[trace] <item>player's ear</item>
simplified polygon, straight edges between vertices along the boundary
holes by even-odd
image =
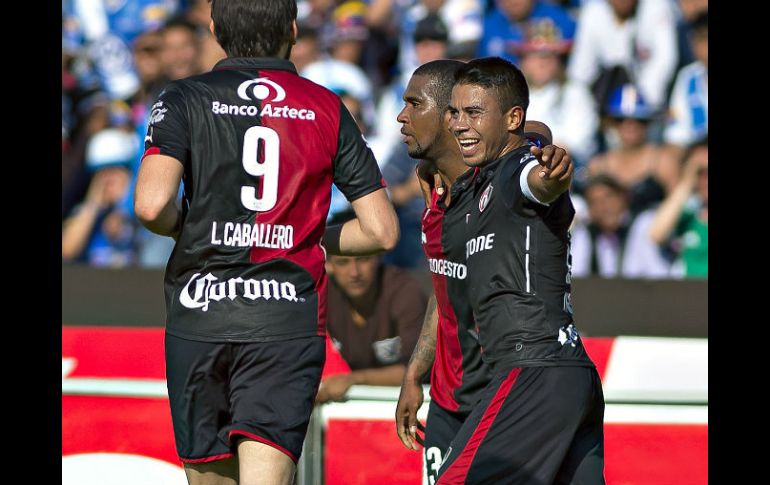
[[[215,31],[215,27],[213,19],[213,17],[210,21],[209,25],[209,29],[212,34],[216,37]]]
[[[291,45],[295,45],[297,41],[298,33],[298,27],[295,19],[292,22],[292,28]]]
[[[505,115],[505,120],[508,132],[513,132],[517,130],[523,126],[524,115],[524,111],[521,107],[517,105],[512,107]]]

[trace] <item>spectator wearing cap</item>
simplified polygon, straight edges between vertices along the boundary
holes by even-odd
[[[516,46],[525,40],[527,25],[536,22],[549,24],[554,36],[559,38],[562,42],[571,43],[575,33],[575,22],[564,8],[541,0],[496,0],[495,5],[484,18],[483,29],[483,35],[478,47],[478,57],[496,56],[504,58],[516,64],[520,63]]]
[[[135,259],[133,218],[123,208],[122,202],[128,194],[130,185],[130,169],[137,152],[137,141],[133,134],[117,128],[108,128],[96,134],[90,141],[86,150],[86,166],[93,175],[84,202],[73,210],[73,214],[64,221],[62,231],[62,260],[66,262],[86,262],[95,266],[112,267],[123,267],[132,264]]]
[[[580,11],[574,43],[568,67],[568,76],[588,86],[598,80],[603,72],[617,66],[622,67],[638,86],[645,98],[654,108],[661,109],[666,100],[666,92],[675,72],[677,56],[675,16],[671,0],[599,0],[584,3]]]
[[[684,147],[693,143],[697,140],[708,135],[708,11],[703,11],[695,16],[690,26],[690,40],[696,61],[682,68],[677,75],[672,92],[669,107],[668,122],[664,132],[664,139],[667,143]]]
[[[550,19],[541,18],[532,20],[524,29],[526,33],[523,41],[511,43],[513,51],[520,59],[520,67],[528,82],[530,99],[527,111],[528,119],[541,120],[550,127],[554,135],[554,144],[567,148],[578,166],[584,166],[596,152],[597,148],[596,138],[599,122],[596,105],[591,93],[583,84],[568,80],[565,73],[565,62],[572,43],[564,38]]]
[[[587,224],[577,223],[572,230],[571,246],[572,275],[576,277],[598,276],[605,278],[664,278],[669,276],[671,269],[670,263],[660,248],[649,236],[649,229],[656,212],[652,209],[644,212],[635,217],[629,210],[628,190],[611,175],[601,174],[589,180],[584,190],[584,197],[587,204],[589,219]]]
[[[657,114],[634,85],[626,84],[616,88],[612,93],[606,107],[603,121],[606,135],[612,148],[606,152],[593,158],[588,164],[588,175],[593,176],[604,173],[614,177],[629,193],[631,213],[636,214],[662,200],[669,189],[673,188],[678,176],[678,162],[659,146],[648,139],[649,126]]]
[[[364,44],[369,37],[369,32],[365,22],[365,13],[368,6],[362,1],[345,1],[333,10],[332,19],[334,27],[331,42],[330,51],[332,58],[360,66]]]

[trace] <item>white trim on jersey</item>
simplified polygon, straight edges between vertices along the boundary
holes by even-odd
[[[532,192],[528,182],[528,175],[531,170],[537,166],[539,166],[539,162],[536,160],[531,160],[524,168],[521,173],[520,181],[520,185],[522,192],[525,197],[533,202],[546,206],[550,205],[549,203],[545,203],[538,200]]]
[[[530,227],[528,224],[526,230],[526,235],[525,250],[527,251],[525,255],[525,263],[526,285],[526,292],[529,293],[530,291],[530,283],[529,260],[530,238]]]

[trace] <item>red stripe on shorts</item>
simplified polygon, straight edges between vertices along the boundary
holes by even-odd
[[[441,485],[464,484],[471,465],[480,445],[488,432],[509,392],[513,386],[522,369],[520,368],[514,368],[504,380],[498,389],[473,433],[459,456],[440,477],[436,485]]]

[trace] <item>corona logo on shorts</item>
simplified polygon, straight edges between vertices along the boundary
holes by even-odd
[[[240,84],[237,89],[237,93],[240,98],[248,101],[255,99],[262,101],[267,99],[270,95],[270,91],[269,87],[272,87],[275,92],[275,96],[270,101],[280,102],[284,100],[286,96],[285,90],[281,86],[265,77],[261,77],[255,79],[246,81]]]
[[[284,300],[294,302],[302,301],[296,297],[296,287],[291,282],[279,282],[273,279],[269,280],[244,279],[239,277],[221,281],[210,273],[201,277],[201,273],[195,273],[182,290],[179,297],[180,303],[187,308],[194,309],[199,309],[206,312],[210,304],[222,301],[226,298],[232,301],[238,298],[245,298],[253,301],[258,299],[271,300]]]

